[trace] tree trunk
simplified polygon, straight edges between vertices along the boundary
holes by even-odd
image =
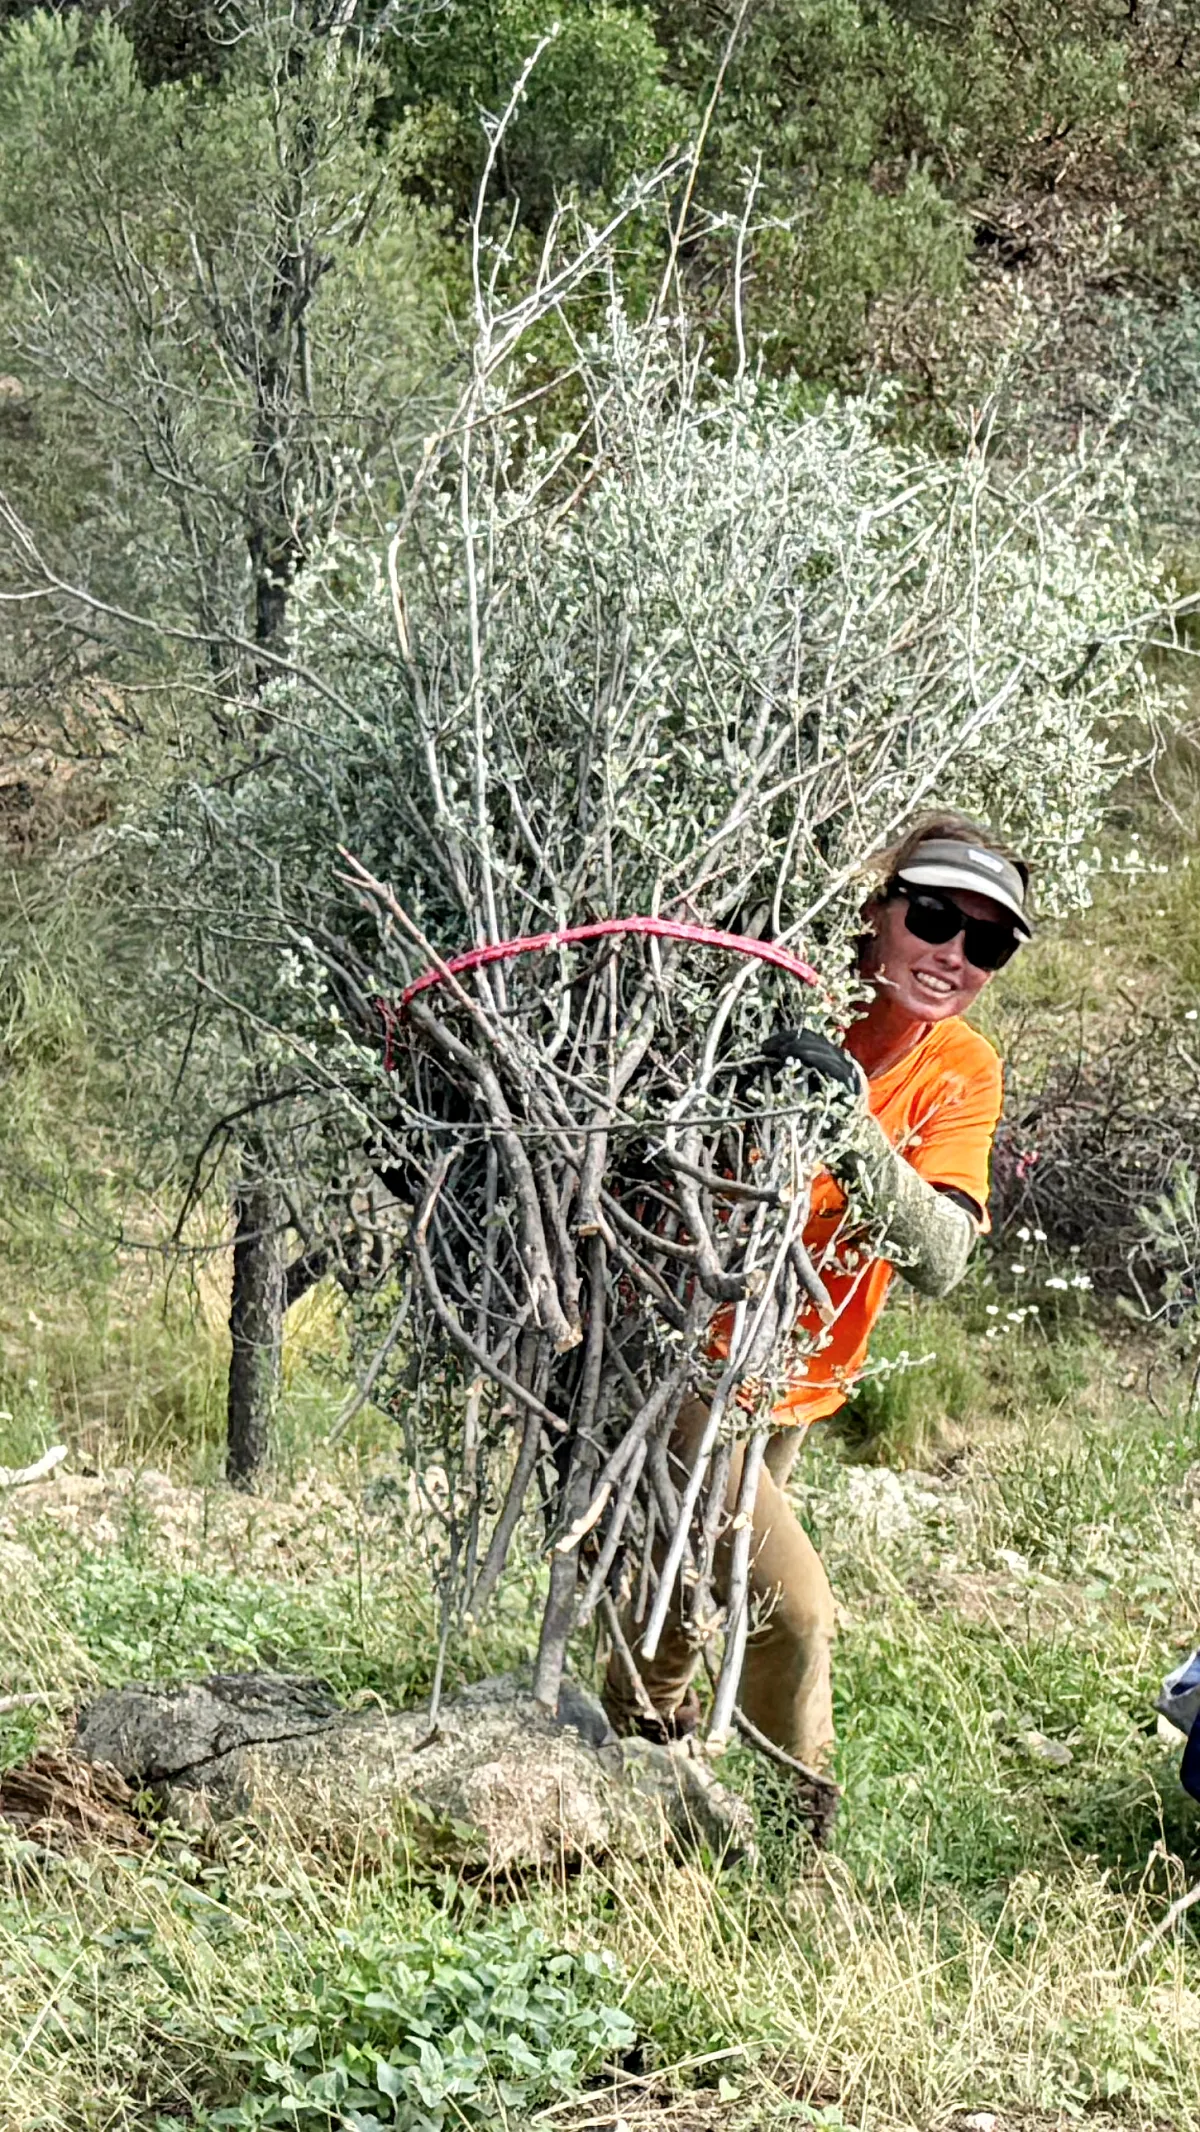
[[[285,1215],[278,1193],[260,1174],[250,1170],[237,1190],[234,1203],[236,1223],[230,1325],[232,1346],[228,1393],[227,1478],[236,1486],[250,1488],[267,1454],[279,1388],[285,1285]]]
[[[312,178],[312,126],[302,120],[297,133],[297,165],[283,171],[275,202],[277,245],[272,290],[262,333],[256,340],[254,470],[245,523],[254,602],[253,641],[273,658],[259,661],[252,677],[251,697],[258,699],[278,670],[271,661],[287,652],[289,599],[295,574],[306,553],[312,504],[322,484],[308,437],[313,398],[307,315],[318,281],[311,249],[300,236],[305,186]],[[230,1322],[232,1345],[228,1398],[227,1477],[237,1486],[250,1487],[267,1454],[279,1386],[284,1312],[306,1283],[299,1262],[290,1283],[283,1253],[287,1215],[280,1195],[269,1184],[260,1150],[246,1149],[244,1176],[235,1197],[236,1228]],[[260,704],[253,723],[261,733],[268,722]],[[297,49],[285,63],[289,73],[301,64]]]

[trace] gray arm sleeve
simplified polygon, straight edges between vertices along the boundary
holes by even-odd
[[[884,1225],[886,1256],[894,1250],[897,1269],[919,1293],[934,1297],[946,1296],[962,1278],[978,1230],[965,1207],[930,1184],[895,1150],[875,1118],[864,1108],[854,1123],[852,1145],[836,1160],[835,1173],[867,1198]]]

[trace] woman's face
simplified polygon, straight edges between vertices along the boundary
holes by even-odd
[[[964,1013],[985,987],[993,973],[977,968],[966,959],[962,934],[943,944],[924,943],[908,930],[905,921],[906,903],[902,895],[870,904],[865,915],[871,929],[860,962],[861,974],[873,985],[876,995],[916,1021],[934,1023]],[[969,917],[1004,922],[1012,915],[992,899],[972,891],[955,889],[950,899]]]

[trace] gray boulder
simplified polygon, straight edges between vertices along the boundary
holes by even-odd
[[[324,1846],[371,1848],[399,1830],[423,1859],[495,1874],[575,1865],[589,1857],[639,1858],[705,1846],[727,1860],[753,1849],[749,1809],[714,1778],[706,1762],[682,1743],[670,1748],[613,1737],[600,1705],[575,1684],[567,1682],[555,1717],[512,1675],[480,1682],[443,1706],[432,1728],[427,1711],[343,1710],[317,1682],[255,1674],[221,1675],[167,1690],[134,1685],[101,1695],[79,1718],[76,1748],[87,1761],[109,1763],[133,1786],[152,1789],[170,1816],[190,1826],[243,1817],[262,1824],[285,1824]]]

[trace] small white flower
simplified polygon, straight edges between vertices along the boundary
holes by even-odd
[[[1049,1290],[1066,1291],[1070,1284],[1065,1278],[1058,1276],[1052,1276],[1047,1278],[1045,1285]]]
[[[1040,1243],[1047,1242],[1047,1232],[1040,1228],[1033,1231],[1033,1240]]]
[[[1071,1285],[1075,1290],[1091,1290],[1093,1286],[1091,1278],[1087,1273],[1079,1273],[1072,1277]]]
[[[1185,1011],[1184,1019],[1189,1022],[1195,1022],[1198,1018],[1198,1010],[1193,1009]]]
[[[1031,1233],[1028,1227],[1021,1227],[1017,1232],[1018,1241],[1025,1243],[1031,1240]]]
[[[990,1316],[999,1316],[999,1305],[989,1303],[985,1308],[986,1314]]]
[[[1023,1276],[1027,1268],[1022,1264],[1015,1263],[1011,1265],[1010,1271],[1015,1276]]]

